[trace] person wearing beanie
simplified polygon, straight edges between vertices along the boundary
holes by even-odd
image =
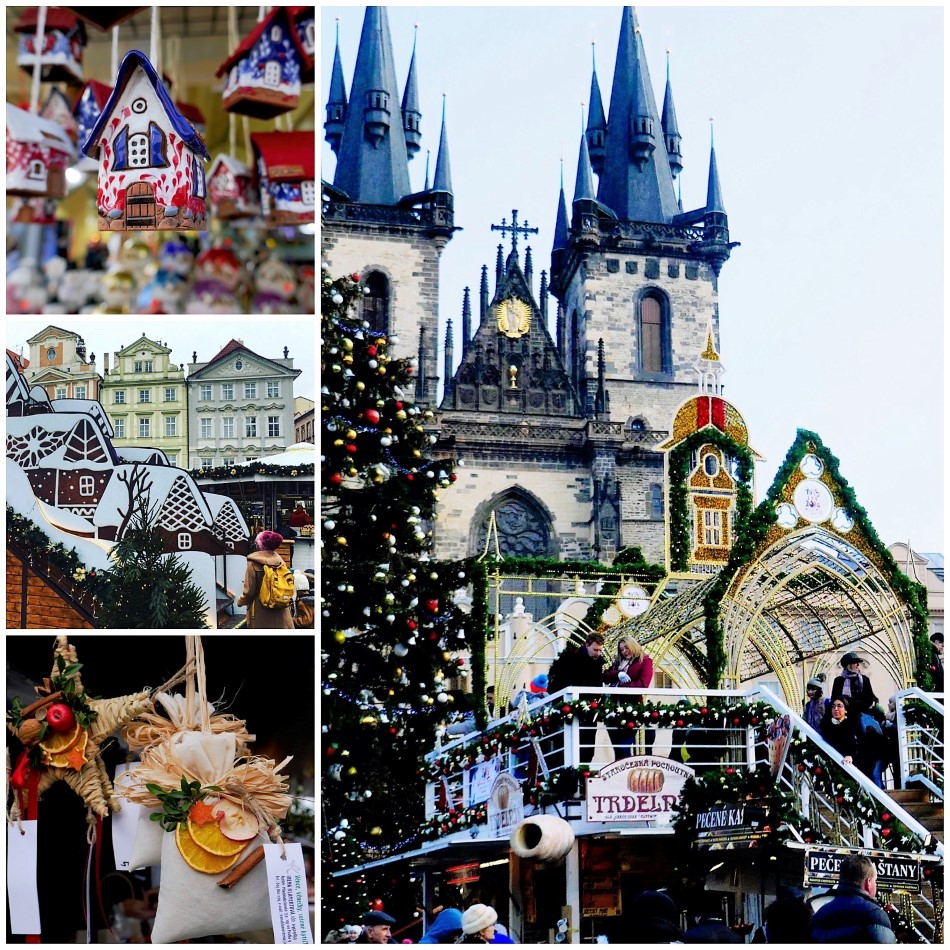
[[[284,537],[276,532],[266,530],[259,533],[255,539],[256,550],[247,556],[247,565],[243,591],[236,605],[248,607],[246,629],[293,629],[293,619],[290,606],[275,608],[265,607],[259,598],[266,566],[276,570],[286,565],[276,550],[283,542]]]
[[[818,673],[807,681],[806,688],[806,700],[803,712],[803,717],[807,724],[817,731],[825,714],[828,701],[824,697],[823,690],[826,677],[824,673]]]
[[[488,905],[477,903],[468,908],[462,916],[462,927],[463,937],[461,943],[487,944],[492,942],[495,936],[495,929],[494,925],[498,916],[496,911]]]
[[[529,705],[533,704],[548,697],[548,691],[549,679],[547,674],[543,673],[538,675],[529,683],[528,688],[520,690],[511,700],[509,705],[512,711],[517,711],[521,704],[522,699],[526,698]]]

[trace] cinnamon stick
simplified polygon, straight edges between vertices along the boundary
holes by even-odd
[[[21,710],[20,715],[24,718],[44,707],[52,704],[58,701],[63,695],[61,690],[39,699]]]
[[[255,850],[242,861],[232,869],[228,875],[217,882],[217,885],[229,891],[258,864],[265,858],[263,845],[259,845]]]

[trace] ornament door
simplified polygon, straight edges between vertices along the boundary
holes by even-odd
[[[126,189],[125,221],[127,229],[156,229],[156,206],[153,188],[151,184],[144,182],[136,182]]]

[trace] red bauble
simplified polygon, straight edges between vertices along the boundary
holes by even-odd
[[[883,838],[884,837],[888,837],[891,835],[892,829],[888,828],[884,828],[881,833]]]
[[[380,898],[375,898],[370,901],[369,905],[372,910],[380,911],[384,911],[384,901]]]
[[[350,443],[345,446],[347,452],[354,455],[357,451],[357,445]]]
[[[457,479],[457,477],[455,473],[451,473],[449,477],[451,482],[455,482]]]
[[[360,280],[360,275],[355,273],[351,275],[351,280],[357,284]]]
[[[651,719],[654,720],[658,720],[659,718],[659,713],[655,711],[651,713]]]
[[[439,601],[436,599],[429,599],[424,602],[425,608],[432,613],[438,613],[439,609]]]
[[[48,708],[46,717],[49,727],[56,732],[64,732],[73,728],[75,724],[75,717],[69,706],[64,703],[55,703]]]
[[[377,348],[374,344],[367,347],[367,354],[372,357],[372,356],[376,356],[377,352]]]
[[[884,822],[890,821],[892,817],[890,813],[888,812],[884,812],[881,817]]]
[[[363,414],[365,420],[372,425],[378,424],[380,417],[379,412],[375,409],[366,409]]]
[[[342,481],[342,477],[341,473],[335,472],[329,476],[328,480],[331,484],[336,485],[340,485]]]

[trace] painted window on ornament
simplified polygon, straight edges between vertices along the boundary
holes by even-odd
[[[44,181],[46,180],[47,174],[46,167],[42,161],[37,159],[35,159],[30,161],[27,176],[30,180]]]
[[[148,137],[143,133],[132,135],[128,137],[128,166],[132,168],[149,166],[148,145]]]
[[[266,63],[264,73],[264,81],[265,85],[276,86],[280,84],[281,75],[280,66],[276,61],[271,60]]]
[[[192,156],[192,179],[193,183],[192,190],[193,195],[203,198],[205,197],[205,178],[203,169],[200,161],[197,156]]]
[[[315,182],[309,180],[301,182],[301,202],[306,206],[313,206],[315,202]]]
[[[279,42],[281,38],[281,32],[280,27],[276,25],[271,28],[270,37],[273,42]]]
[[[190,550],[192,547],[192,538],[190,533],[186,532],[180,532],[178,535],[178,546],[180,550]]]
[[[307,52],[312,52],[315,48],[315,23],[312,21],[307,21],[304,31],[304,47]]]
[[[156,167],[167,167],[168,163],[166,156],[166,135],[155,122],[150,122],[147,132],[130,133],[129,126],[125,126],[117,133],[113,142],[114,157],[113,170],[116,171],[133,168]],[[133,109],[136,103],[145,100],[134,100]]]
[[[79,489],[79,496],[88,497],[94,495],[95,489],[95,485],[94,476],[86,476],[80,476],[78,489]]]

